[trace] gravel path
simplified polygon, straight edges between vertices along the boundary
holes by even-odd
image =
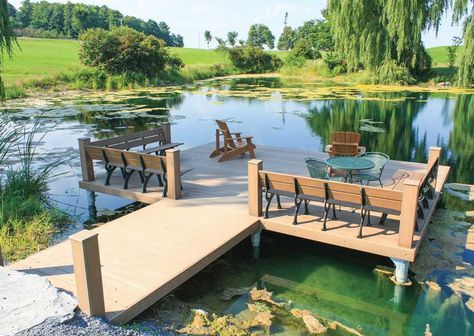
[[[126,327],[115,326],[107,323],[104,319],[88,317],[79,312],[75,314],[74,318],[61,324],[47,321],[29,330],[17,334],[17,336],[77,336],[81,335],[88,336],[167,336],[173,336],[174,334],[163,330],[159,327],[150,323],[144,323],[136,324]]]

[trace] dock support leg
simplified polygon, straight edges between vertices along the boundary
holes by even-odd
[[[401,285],[405,285],[409,284],[408,277],[409,263],[408,261],[395,258],[391,258],[392,261],[395,265],[395,279],[396,283]]]
[[[260,257],[260,244],[262,228],[259,228],[251,234],[251,241],[253,249],[254,257],[257,261]]]
[[[4,261],[2,253],[1,246],[0,247],[0,266],[3,267],[4,265]]]
[[[96,195],[94,191],[87,190],[88,207],[89,215],[89,219],[94,222],[97,220],[96,198]]]

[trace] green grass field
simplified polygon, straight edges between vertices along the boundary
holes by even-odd
[[[3,68],[2,75],[6,84],[11,85],[19,84],[32,79],[40,79],[53,76],[60,73],[64,73],[76,71],[82,67],[78,58],[79,42],[72,40],[61,40],[39,39],[20,38],[18,41],[19,47],[15,47],[13,59],[5,58]],[[186,48],[170,48],[172,53],[177,54],[187,66],[201,66],[225,62],[224,58],[222,54],[213,50]],[[427,50],[433,59],[433,67],[442,67],[447,65],[447,47],[435,47]],[[283,57],[286,53],[274,51]]]

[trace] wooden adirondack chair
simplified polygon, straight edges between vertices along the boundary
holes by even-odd
[[[216,130],[216,149],[211,153],[210,157],[212,158],[220,155],[219,162],[231,159],[239,155],[243,155],[247,152],[249,152],[250,158],[253,159],[255,158],[255,150],[256,146],[252,142],[253,137],[249,136],[242,136],[240,132],[235,133],[231,133],[226,122],[220,120],[216,120],[218,127]],[[222,144],[221,143],[221,137],[223,137]]]
[[[366,151],[365,147],[359,145],[361,137],[359,133],[351,132],[336,132],[331,135],[331,140],[332,144],[326,147],[326,152],[328,152],[330,156],[354,156],[362,154]]]

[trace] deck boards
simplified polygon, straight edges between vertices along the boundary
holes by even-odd
[[[132,179],[129,190],[123,192],[119,172],[112,180],[111,186],[103,187],[103,176],[98,175],[95,182],[81,182],[81,187],[151,204],[144,208],[94,229],[98,234],[107,318],[116,323],[127,322],[195,274],[248,236],[261,225],[267,230],[378,254],[412,260],[421,242],[421,233],[416,235],[412,249],[398,248],[398,223],[395,218],[389,218],[384,228],[376,225],[364,229],[364,239],[356,239],[358,214],[344,209],[338,212],[338,220],[328,222],[329,231],[321,232],[322,205],[310,204],[310,216],[300,215],[300,225],[292,225],[292,200],[284,200],[284,210],[272,209],[270,218],[264,221],[248,215],[247,196],[247,166],[248,156],[220,163],[208,157],[214,144],[208,144],[181,152],[182,166],[194,168],[183,177],[183,198],[176,201],[161,198],[162,189],[154,182],[146,195],[139,191],[138,178]],[[70,242],[66,241],[51,247],[9,267],[45,276],[57,287],[73,293],[75,289]],[[264,169],[273,171],[308,176],[303,159],[309,156],[324,159],[327,154],[257,145],[257,158],[263,160]],[[387,186],[394,182],[389,178],[399,169],[422,170],[426,165],[415,163],[391,161],[384,171],[383,181]],[[374,214],[372,218],[375,225],[378,221],[378,214]]]

